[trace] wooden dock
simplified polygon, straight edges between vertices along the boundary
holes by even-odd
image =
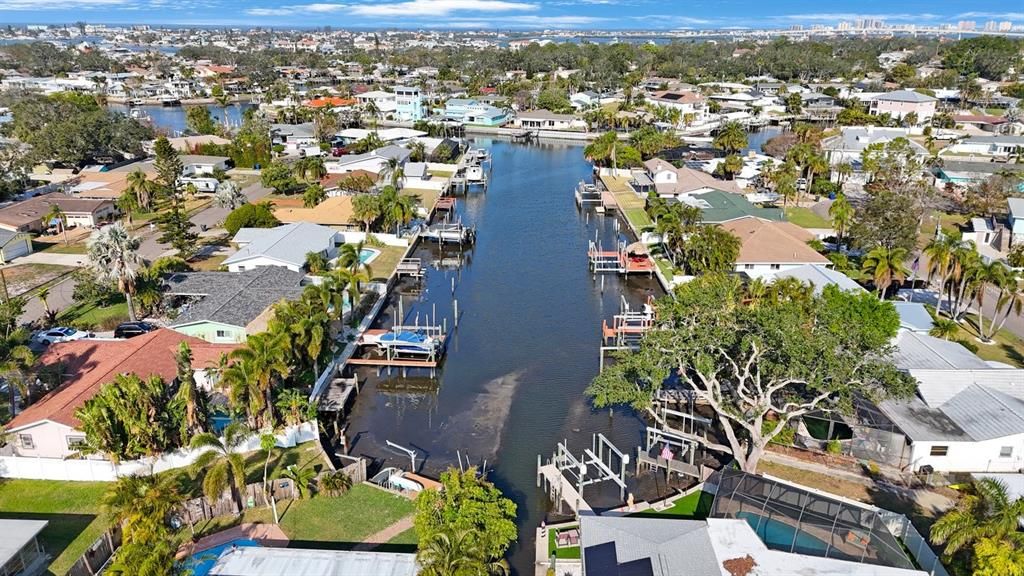
[[[421,278],[426,274],[426,269],[419,258],[405,258],[400,261],[396,268],[395,273],[397,277],[407,276],[415,278]]]
[[[451,211],[455,208],[456,204],[456,198],[449,196],[439,197],[435,205],[435,210],[440,211]]]
[[[569,480],[564,477],[555,464],[549,464],[539,467],[539,474],[548,490],[551,496],[551,501],[559,503],[559,510],[563,501],[578,515],[582,513],[592,513],[593,511]]]
[[[419,368],[435,368],[439,365],[437,360],[423,360],[411,358],[370,358],[350,358],[346,364],[353,365],[388,367]]]

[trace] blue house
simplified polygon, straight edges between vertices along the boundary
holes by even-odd
[[[473,99],[456,98],[447,101],[444,109],[438,112],[447,120],[456,121],[461,123],[495,127],[503,125],[509,121],[509,117],[506,111]]]
[[[416,87],[397,86],[394,88],[396,103],[396,107],[395,116],[402,121],[415,121],[423,119],[424,115],[423,111],[422,96],[420,89]]]

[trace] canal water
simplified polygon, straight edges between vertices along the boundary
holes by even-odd
[[[388,441],[417,450],[420,470],[433,477],[461,458],[479,466],[486,462],[489,478],[517,503],[520,538],[510,556],[517,575],[532,574],[534,531],[550,508],[546,495],[536,487],[537,456],[550,457],[558,441],[565,439],[577,456],[591,444],[591,433],[602,432],[622,451],[633,454],[643,439],[644,423],[634,413],[617,409],[614,415],[592,409],[583,391],[598,372],[601,321],[618,312],[622,296],[637,307],[650,296],[663,294],[655,279],[646,276],[623,279],[610,274],[593,279],[586,256],[589,241],[597,237],[606,250],[625,238],[612,218],[578,211],[572,193],[578,181],[591,178],[591,167],[583,158],[581,145],[558,142],[518,144],[500,140],[477,140],[474,145],[490,149],[494,163],[487,191],[472,191],[458,198],[457,216],[478,231],[475,245],[463,250],[423,244],[416,254],[430,269],[422,284],[403,280],[378,323],[386,327],[394,321],[401,297],[405,324],[426,323],[429,316],[453,327],[453,300],[457,300],[460,317],[436,380],[425,374],[378,373],[375,369],[363,369],[367,382],[355,403],[347,430],[353,454],[374,458],[378,463],[410,469],[410,457],[387,446]],[[620,505],[618,488],[608,482],[585,489],[586,500],[600,508]]]
[[[154,105],[136,107],[143,111],[151,118],[153,127],[159,132],[167,134],[172,137],[180,136],[187,129],[186,112],[188,106],[166,107]],[[216,104],[210,104],[206,105],[215,121],[220,122],[226,115],[228,124],[232,129],[241,126],[243,113],[254,105],[250,103],[241,103],[239,104],[232,104],[224,108]],[[130,110],[126,104],[110,103],[108,109],[128,115]]]

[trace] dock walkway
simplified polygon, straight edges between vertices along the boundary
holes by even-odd
[[[553,464],[548,464],[540,467],[539,471],[542,478],[549,491],[552,495],[552,502],[559,498],[563,501],[568,504],[571,509],[578,514],[586,513],[592,513],[593,511],[570,481],[566,479],[559,469]]]

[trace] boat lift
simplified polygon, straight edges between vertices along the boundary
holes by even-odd
[[[545,486],[551,500],[557,504],[558,514],[562,513],[564,503],[567,503],[577,516],[583,511],[588,512],[593,510],[583,498],[583,487],[606,481],[614,481],[620,488],[620,499],[625,499],[627,486],[625,481],[629,455],[620,451],[602,433],[595,433],[592,438],[592,448],[584,450],[579,457],[574,456],[567,446],[567,441],[558,442],[555,452],[547,464],[543,464],[538,454],[537,487]]]
[[[595,276],[599,273],[614,273],[627,275],[633,273],[647,273],[653,276],[655,267],[653,261],[647,253],[631,255],[630,250],[632,246],[620,241],[614,251],[601,250],[597,242],[591,239],[588,249],[588,258],[591,271]]]
[[[634,351],[638,349],[644,335],[655,327],[656,315],[653,296],[648,298],[640,311],[632,310],[624,296],[620,296],[620,312],[612,317],[611,325],[607,320],[602,320],[602,341],[599,351],[599,366],[603,370],[606,352],[617,351]]]

